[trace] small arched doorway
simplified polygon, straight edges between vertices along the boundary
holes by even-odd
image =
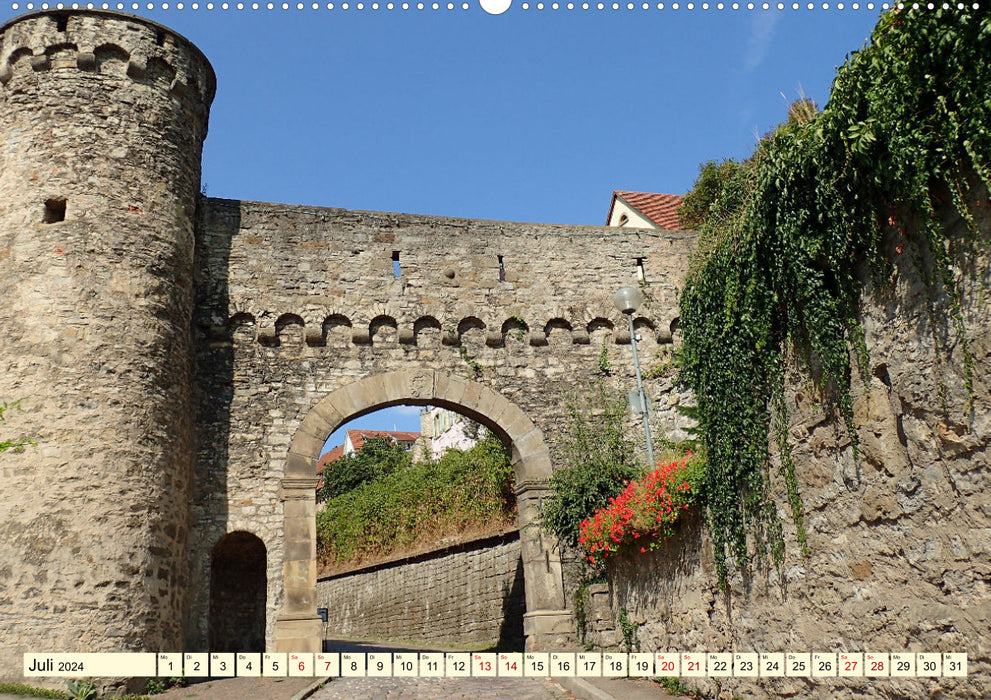
[[[211,559],[209,635],[209,650],[215,652],[265,652],[265,641],[267,579],[266,568],[267,564],[266,547],[260,538],[248,532],[232,532],[221,538],[214,547]]]

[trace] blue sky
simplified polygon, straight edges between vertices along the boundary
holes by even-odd
[[[468,8],[412,9],[371,9],[372,0],[350,1],[349,9],[289,10],[152,9],[132,10],[182,33],[205,53],[219,77],[204,154],[203,183],[210,196],[362,209],[514,221],[603,225],[613,189],[684,193],[691,187],[701,162],[748,155],[759,137],[785,118],[787,104],[803,94],[824,105],[836,68],[865,41],[881,12],[879,8],[795,10],[700,9],[639,9],[560,9],[524,9],[518,0],[503,15],[489,15],[473,0]],[[417,410],[410,409],[360,427],[418,429]],[[0,11],[0,23],[21,13],[7,4]]]

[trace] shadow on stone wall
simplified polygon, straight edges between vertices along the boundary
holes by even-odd
[[[497,651],[524,651],[524,621],[525,607],[524,572],[522,558],[518,558],[514,579],[509,585],[504,585],[503,602],[503,620],[499,630],[499,637],[497,645]]]
[[[707,620],[718,610],[719,617],[732,620],[732,597],[729,591],[721,592],[712,587],[698,585],[700,581],[715,580],[711,540],[706,536],[704,516],[697,507],[687,511],[674,536],[652,552],[624,551],[607,562],[614,620],[623,609],[627,611],[630,621],[639,625],[649,622],[662,622],[671,620],[687,611]],[[692,629],[694,625],[668,625],[662,624],[641,630],[640,645],[644,650],[691,649],[693,632],[679,634],[677,630]],[[672,601],[677,601],[678,610],[672,609]]]
[[[194,281],[195,293],[192,335],[195,346],[195,375],[198,412],[196,421],[197,457],[194,474],[190,545],[190,595],[192,599],[185,631],[186,649],[193,651],[206,650],[208,643],[208,623],[210,610],[211,556],[213,548],[227,533],[228,508],[227,484],[234,356],[231,334],[237,330],[226,327],[229,314],[229,261],[232,237],[240,228],[239,206],[216,206],[216,201],[199,199]]]
[[[265,651],[265,617],[267,586],[266,551],[264,543],[255,535],[245,532],[233,532],[224,536],[213,549],[211,560],[209,629],[209,650],[219,652],[241,652],[260,653]]]

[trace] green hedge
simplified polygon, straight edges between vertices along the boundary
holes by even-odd
[[[317,517],[318,550],[322,565],[338,565],[373,555],[385,555],[394,550],[414,548],[465,530],[510,522],[515,519],[515,499],[513,493],[513,472],[506,449],[494,436],[488,436],[468,451],[452,450],[436,461],[420,463],[391,473],[330,500]]]

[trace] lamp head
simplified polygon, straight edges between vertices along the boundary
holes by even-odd
[[[626,286],[619,289],[614,296],[614,305],[617,310],[624,314],[631,314],[639,308],[643,301],[643,295],[638,288],[631,286]]]

